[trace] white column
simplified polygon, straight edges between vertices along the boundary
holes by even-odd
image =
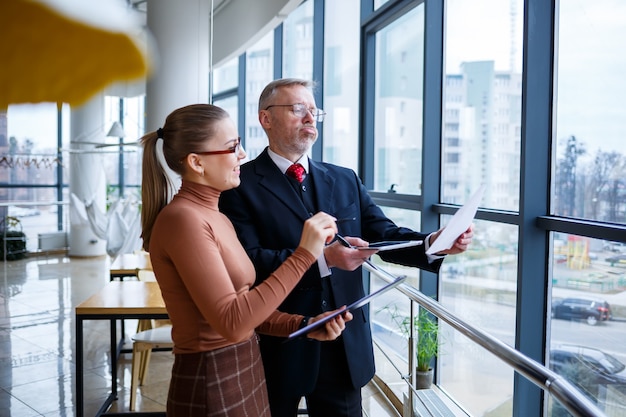
[[[209,103],[209,76],[210,0],[150,0],[147,9],[147,25],[154,38],[158,54],[156,70],[147,81],[146,92],[146,131],[153,131],[163,126],[166,116],[177,108],[190,104]]]
[[[103,155],[95,153],[70,153],[70,192],[76,195],[81,202],[93,201],[100,212],[104,213],[106,209],[106,179],[103,162]],[[104,123],[105,112],[103,94],[98,94],[83,105],[71,109],[70,135],[71,149],[92,150],[96,147],[83,142],[94,142],[103,143],[106,133]],[[99,239],[93,232],[89,223],[84,217],[84,207],[80,204],[74,205],[74,201],[70,200],[70,218],[69,255],[86,257],[106,255],[106,240]]]

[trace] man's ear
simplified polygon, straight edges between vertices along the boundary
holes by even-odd
[[[259,121],[263,129],[267,129],[271,127],[271,116],[268,110],[260,110],[259,113],[258,118],[259,116]]]

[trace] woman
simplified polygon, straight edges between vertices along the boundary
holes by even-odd
[[[241,146],[234,123],[223,109],[206,103],[179,108],[168,116],[162,129],[145,135],[141,140],[144,147],[142,194],[142,221],[144,248],[148,252],[171,320],[175,356],[167,403],[167,416],[237,416],[241,415],[270,416],[263,369],[255,331],[278,336],[286,336],[308,322],[309,318],[275,311],[307,269],[321,256],[324,245],[333,238],[337,230],[335,217],[319,212],[305,223],[299,247],[272,275],[254,288],[255,270],[239,241],[230,221],[217,210],[220,192],[239,186],[239,163],[246,155]],[[334,340],[352,317],[349,313],[330,322],[320,330],[307,335],[318,340]],[[180,175],[183,181],[180,189],[169,204],[170,188],[167,175],[168,168]],[[312,322],[330,313],[311,318]]]

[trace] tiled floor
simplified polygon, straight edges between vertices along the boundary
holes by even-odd
[[[74,307],[102,288],[109,280],[110,259],[106,256],[94,258],[71,258],[61,255],[46,255],[15,261],[2,262],[2,276],[0,285],[0,417],[75,416],[75,332]],[[107,396],[111,382],[109,364],[109,330],[107,321],[87,321],[84,330],[85,398],[85,416],[94,416]],[[137,411],[164,411],[170,371],[173,360],[171,352],[156,352],[152,355],[147,383],[138,390]],[[128,411],[130,378],[130,354],[121,354],[118,374],[118,398],[108,412]],[[363,392],[364,415],[374,417],[398,416],[373,386],[366,386]],[[128,336],[136,326],[136,321],[127,321],[125,328]]]

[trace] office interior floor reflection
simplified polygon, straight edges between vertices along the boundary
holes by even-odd
[[[110,257],[106,256],[89,258],[72,258],[59,254],[2,262],[3,275],[0,284],[0,417],[75,416],[75,307],[103,287],[109,280]],[[109,342],[109,323],[105,321],[86,321],[84,329],[84,388],[85,415],[94,416],[110,392],[111,382]],[[173,357],[171,352],[154,352],[151,359],[146,384],[139,388],[136,407],[136,412],[164,411]],[[131,379],[131,353],[123,353],[119,359],[118,376],[118,397],[108,412],[128,411]],[[363,404],[364,416],[381,417],[398,415],[372,384],[363,389]],[[136,321],[128,319],[125,323],[126,340],[129,341],[136,328]]]

